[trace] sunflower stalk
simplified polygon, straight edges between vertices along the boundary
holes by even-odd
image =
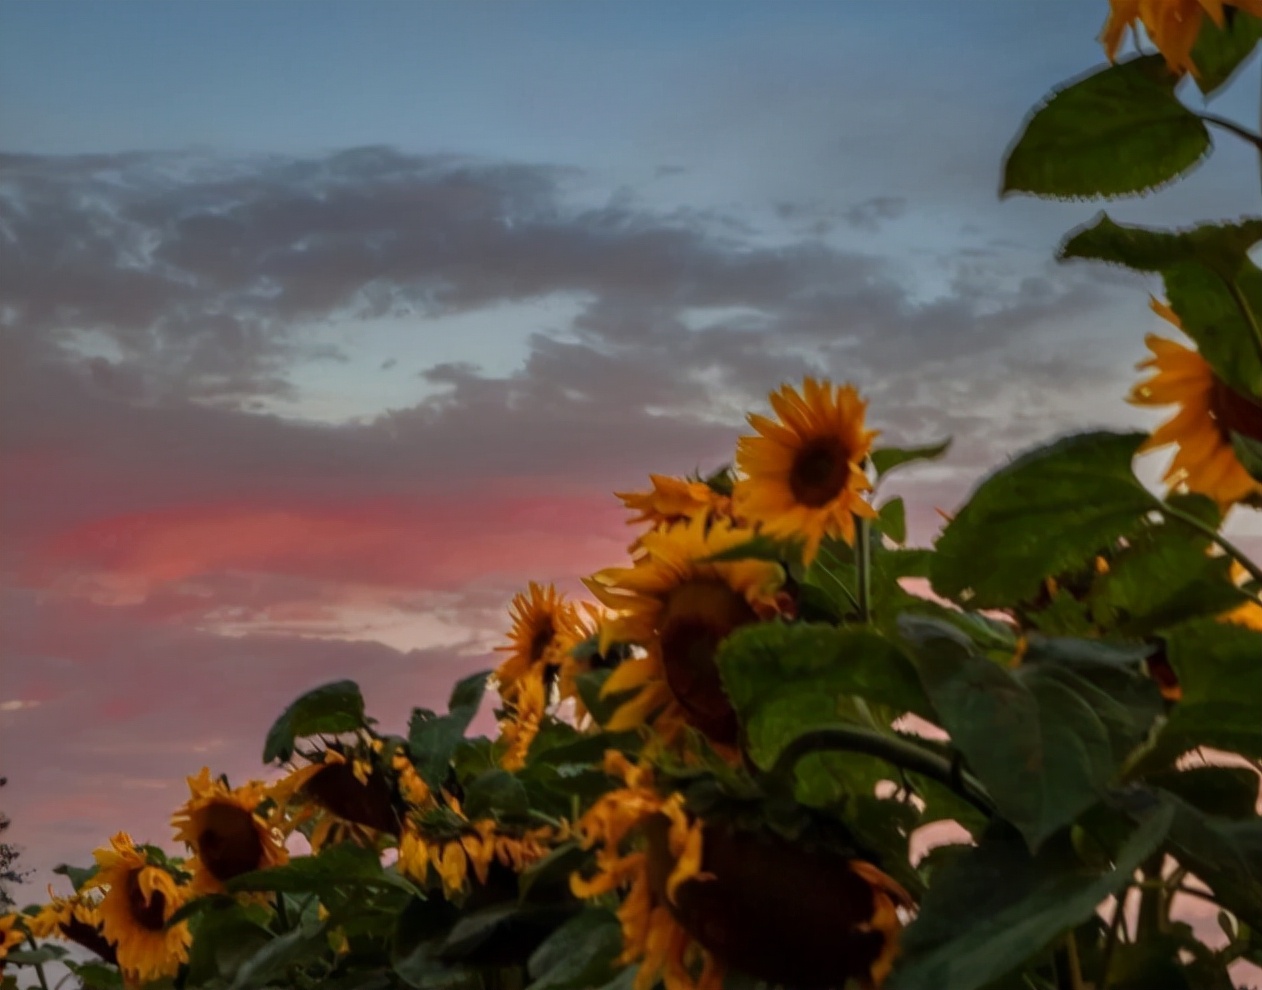
[[[1256,581],[1262,582],[1262,568],[1212,526],[1205,523],[1193,515],[1154,498],[1161,513],[1169,518],[1177,520],[1195,529],[1206,536],[1240,564]]]
[[[871,622],[871,526],[867,517],[855,516],[855,542],[857,581],[857,605],[861,621],[867,624]]]
[[[798,737],[782,749],[770,772],[772,778],[791,781],[794,769],[799,760],[810,754],[831,751],[854,752],[874,756],[904,770],[919,773],[949,788],[988,817],[996,814],[995,806],[982,784],[952,761],[927,751],[910,742],[856,727],[839,726],[807,732]]]
[[[49,990],[47,979],[44,971],[43,964],[37,962],[34,967],[37,975],[38,981],[42,990]],[[28,932],[26,937],[31,946],[32,950],[39,951],[39,946],[34,937]]]

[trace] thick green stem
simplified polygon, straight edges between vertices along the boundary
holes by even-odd
[[[869,520],[863,517],[855,516],[855,544],[858,591],[858,608],[861,620],[865,623],[871,622],[871,526]]]
[[[1237,547],[1224,537],[1214,528],[1192,515],[1158,500],[1159,511],[1166,516],[1184,523],[1205,535],[1239,563],[1255,580],[1262,582],[1262,569]]]
[[[1069,985],[1071,990],[1085,990],[1081,968],[1081,963],[1075,934],[1072,930],[1065,935],[1065,947],[1068,966]]]
[[[1129,888],[1124,888],[1115,896],[1115,905],[1102,954],[1099,975],[1097,982],[1097,990],[1107,990],[1113,956],[1119,939],[1119,935],[1124,915],[1125,907],[1129,892]]]
[[[911,742],[856,727],[840,726],[808,732],[797,738],[782,750],[770,772],[775,776],[789,779],[798,761],[809,754],[830,751],[853,752],[874,756],[902,769],[920,774],[946,786],[987,816],[995,815],[995,806],[982,784],[951,761],[927,751]]]

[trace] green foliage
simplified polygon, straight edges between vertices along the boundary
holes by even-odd
[[[1262,36],[1262,20],[1236,10],[1221,28],[1210,18],[1205,18],[1192,51],[1192,60],[1199,70],[1193,81],[1206,99],[1213,95],[1231,80],[1237,71],[1253,52]]]
[[[431,789],[438,789],[445,782],[451,762],[464,737],[465,732],[476,714],[485,691],[489,672],[482,672],[465,678],[457,683],[450,696],[447,715],[439,716],[427,709],[414,708],[409,728],[408,743],[411,757],[418,773]]]
[[[288,760],[292,757],[296,740],[323,734],[330,735],[352,732],[365,726],[364,702],[357,684],[352,681],[346,680],[327,684],[305,693],[289,706],[268,732],[263,753],[264,763]]]
[[[952,442],[950,438],[937,443],[907,448],[884,448],[874,449],[869,455],[875,472],[878,478],[882,478],[897,467],[921,461],[936,460],[947,452]]]
[[[1113,857],[1113,866],[1102,871],[1085,870],[1065,842],[1052,843],[1033,855],[1017,833],[1000,823],[985,833],[977,847],[955,857],[942,869],[923,901],[917,920],[905,931],[905,962],[896,969],[889,990],[976,990],[1018,968],[1068,930],[1089,917],[1104,898],[1130,881],[1132,873],[1161,845],[1173,819],[1173,809],[1162,805],[1137,824]]]
[[[1209,134],[1200,118],[1181,104],[1174,94],[1177,78],[1166,67],[1161,56],[1146,56],[1096,70],[1058,89],[1028,117],[1021,132],[1006,154],[1001,194],[1020,192],[1060,199],[1123,196],[1145,192],[1165,184],[1192,169],[1211,149]]]
[[[1104,547],[1140,531],[1155,501],[1134,476],[1130,464],[1144,435],[1097,432],[1068,437],[1023,455],[985,480],[942,532],[929,570],[935,592],[973,608],[1010,607],[1036,595],[1045,578],[1088,562]]]

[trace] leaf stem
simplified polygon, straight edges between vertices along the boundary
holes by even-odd
[[[1069,973],[1070,990],[1085,990],[1081,968],[1081,962],[1074,930],[1070,930],[1065,936],[1065,944]]]
[[[832,751],[849,751],[874,756],[902,769],[921,774],[949,788],[988,817],[996,813],[995,806],[982,784],[950,760],[929,752],[913,743],[852,726],[838,726],[808,732],[796,738],[781,750],[770,772],[775,777],[790,778],[798,760],[813,753]]]
[[[1236,135],[1262,151],[1262,135],[1253,132],[1233,121],[1213,114],[1202,113],[1197,115],[1207,123],[1218,126]]]
[[[855,515],[855,544],[858,591],[858,608],[861,620],[866,624],[871,622],[871,525],[867,518]]]
[[[1237,561],[1255,580],[1262,582],[1262,569],[1238,548],[1215,529],[1194,516],[1159,500],[1154,496],[1160,512],[1170,518],[1178,520],[1202,533]]]

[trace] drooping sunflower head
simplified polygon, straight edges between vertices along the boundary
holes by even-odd
[[[877,432],[864,428],[866,404],[851,385],[836,386],[807,377],[801,392],[787,384],[769,397],[778,420],[751,414],[748,419],[758,435],[739,439],[736,462],[745,477],[736,483],[734,498],[738,515],[771,536],[804,543],[804,562],[812,561],[824,536],[838,536],[854,542],[854,516],[875,517],[875,512],[862,495],[872,487],[863,467]]]
[[[177,831],[176,838],[185,843],[194,854],[191,864],[194,876],[193,887],[198,894],[224,891],[225,882],[241,874],[284,864],[288,859],[281,832],[256,812],[266,797],[266,786],[256,781],[232,790],[222,779],[211,779],[209,768],[203,768],[197,776],[187,778],[191,798],[173,815],[172,824]]]
[[[640,961],[645,987],[663,974],[668,987],[720,986],[724,970],[732,967],[767,983],[806,988],[841,987],[854,980],[864,987],[879,987],[891,971],[903,922],[898,911],[912,907],[912,900],[897,883],[872,864],[824,846],[790,842],[766,830],[750,830],[697,816],[679,793],[664,795],[655,787],[651,768],[631,766],[620,754],[606,756],[606,772],[622,776],[627,786],[602,796],[589,810],[578,826],[585,848],[596,848],[595,875],[571,877],[572,892],[584,898],[625,890],[619,913],[624,939],[623,964]]]
[[[706,559],[749,541],[755,533],[724,520],[711,522],[696,516],[686,523],[644,536],[644,553],[628,568],[612,568],[599,572],[586,582],[598,599],[616,613],[602,632],[611,641],[638,644],[647,655],[624,661],[606,681],[603,691],[609,695],[639,688],[638,693],[620,708],[607,727],[615,732],[642,724],[655,712],[654,727],[664,735],[672,735],[688,723],[719,744],[733,744],[737,735],[737,720],[721,684],[715,657],[720,644],[735,629],[773,616],[787,607],[781,591],[786,576],[778,564],[763,560],[710,561]]]
[[[504,749],[500,761],[502,767],[511,771],[519,770],[524,766],[531,745],[537,735],[546,711],[546,693],[547,689],[542,671],[537,671],[518,680],[513,702],[509,705],[504,717],[499,723],[500,743]]]
[[[118,964],[114,947],[105,937],[102,930],[100,911],[100,892],[96,890],[78,892],[69,897],[57,897],[49,888],[50,901],[35,915],[26,920],[32,935],[40,939],[58,938],[74,942],[94,953],[106,962]]]
[[[170,918],[190,894],[165,867],[151,862],[147,850],[136,848],[129,835],[120,832],[111,839],[110,847],[96,850],[97,872],[87,885],[106,889],[99,906],[101,927],[106,939],[114,945],[120,969],[130,981],[140,983],[175,975],[181,964],[187,961],[191,937],[187,924],[183,922],[166,927]]]
[[[584,634],[577,608],[551,585],[545,586],[530,581],[527,592],[515,595],[510,608],[512,623],[508,645],[496,649],[509,654],[496,670],[495,677],[501,695],[507,704],[512,704],[523,680],[533,673],[539,674],[548,685],[562,664],[566,653],[583,640]]]
[[[1236,457],[1231,440],[1232,431],[1262,442],[1262,403],[1233,389],[1217,376],[1208,362],[1196,351],[1164,338],[1150,334],[1145,340],[1153,355],[1138,366],[1153,369],[1155,374],[1135,386],[1127,401],[1142,406],[1179,405],[1177,415],[1156,429],[1140,451],[1176,444],[1178,448],[1165,477],[1172,489],[1184,488],[1214,498],[1223,509],[1237,502],[1262,498],[1262,484],[1251,477]],[[1179,327],[1178,317],[1168,306],[1154,299],[1151,306],[1157,313]]]

